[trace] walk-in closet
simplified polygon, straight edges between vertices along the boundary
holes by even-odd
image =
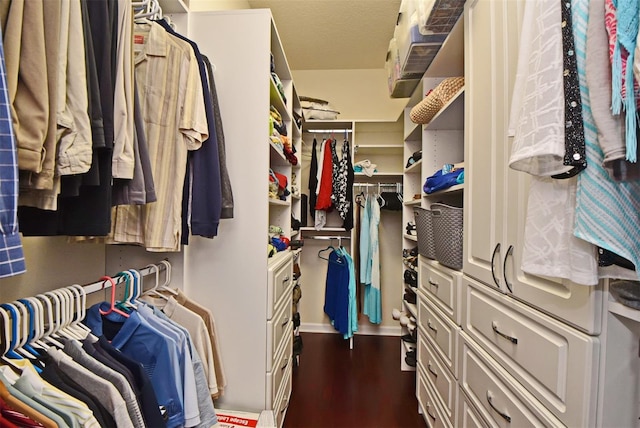
[[[640,179],[637,134],[640,65],[639,0],[570,0],[0,0],[0,364],[0,427],[120,428],[347,427],[640,427],[640,277]]]

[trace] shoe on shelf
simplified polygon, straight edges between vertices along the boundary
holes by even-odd
[[[406,226],[406,231],[408,235],[416,235],[417,233],[416,226],[414,222],[408,222]]]
[[[414,334],[410,333],[408,333],[401,336],[401,340],[408,343],[413,344],[414,344],[417,342]]]
[[[403,249],[403,257],[405,258],[410,257],[414,257],[418,255],[418,248],[416,245],[416,247],[409,249]]]
[[[406,301],[411,304],[416,304],[417,302],[417,298],[415,293],[407,291],[405,291],[403,298]]]
[[[405,356],[405,362],[408,366],[412,367],[416,367],[417,361],[415,356]]]
[[[406,269],[404,272],[404,282],[410,286],[415,288],[418,284],[417,285],[418,279],[418,275],[417,271],[410,269]]]

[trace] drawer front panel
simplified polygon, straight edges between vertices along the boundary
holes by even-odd
[[[464,392],[491,426],[498,427],[549,427],[562,426],[561,422],[555,418],[538,402],[529,395],[525,396],[526,392],[518,383],[505,372],[498,369],[495,361],[491,362],[491,357],[485,353],[477,352],[468,345],[468,341],[464,341],[461,351],[461,387]]]
[[[486,287],[466,279],[467,285],[465,292],[464,328],[473,339],[503,365],[507,371],[519,381],[551,411],[568,425],[577,426],[593,425],[595,418],[596,399],[595,388],[597,377],[599,342],[597,338],[590,337],[506,296],[494,292]]]
[[[436,308],[422,292],[418,292],[418,320],[419,326],[424,335],[435,345],[436,350],[452,373],[457,377],[456,360],[457,332],[460,328],[455,325]]]
[[[461,323],[458,308],[460,284],[460,273],[456,273],[438,264],[423,257],[420,258],[419,288],[428,294],[432,295],[434,303],[444,313],[457,324]]]
[[[292,365],[292,352],[293,344],[292,340],[283,340],[282,342],[283,347],[278,349],[276,359],[271,371],[267,373],[267,383],[266,405],[269,409],[276,397],[277,393],[281,388],[283,379],[288,370],[290,370]],[[293,324],[291,324],[285,333],[285,337],[292,337],[293,331]]]
[[[459,397],[459,401],[458,426],[468,428],[487,428],[488,425],[477,411],[473,405],[466,396],[463,391],[460,391]]]
[[[457,381],[441,359],[434,351],[432,346],[424,337],[421,332],[418,337],[418,360],[427,381],[437,393],[446,413],[446,416],[453,421],[456,405]]]
[[[425,378],[427,376],[418,369],[417,384],[417,398],[421,409],[423,413],[423,417],[430,428],[437,428],[452,427],[454,426],[449,419],[443,416],[442,411],[439,405],[432,389],[428,385],[428,383]]]
[[[293,283],[293,259],[291,254],[287,254],[285,259],[281,261],[280,260],[273,266],[269,268],[268,275],[267,306],[267,319],[272,319],[274,313],[279,305],[280,300]]]
[[[291,393],[292,389],[292,369],[291,364],[285,374],[281,390],[273,410],[276,422],[276,427],[282,428],[290,400]]]
[[[273,319],[267,322],[267,371],[271,371],[276,359],[276,352],[280,347],[282,340],[291,340],[291,335],[287,336],[285,334],[291,324],[292,314],[292,306],[289,302],[285,302],[286,304],[280,307]]]

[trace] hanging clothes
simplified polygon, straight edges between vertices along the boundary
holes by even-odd
[[[585,59],[586,29],[589,16],[589,3],[585,0],[572,0],[574,16],[574,31],[585,126],[588,168],[578,176],[576,214],[574,234],[578,237],[630,260],[636,266],[640,266],[640,221],[637,215],[629,215],[640,211],[640,181],[614,182],[603,166],[604,155],[597,142],[597,132],[591,111],[590,99],[585,73],[586,64]],[[629,92],[629,84],[624,84]]]
[[[337,331],[342,334],[345,339],[351,338],[358,328],[357,319],[356,284],[353,260],[344,247],[340,247],[331,251],[328,258],[327,272],[325,286],[325,300],[323,309],[329,318],[332,324]]]
[[[369,247],[368,274],[367,276],[368,282],[365,283],[364,293],[363,314],[369,317],[370,322],[374,324],[380,324],[382,321],[382,306],[381,293],[380,270],[379,237],[380,211],[380,207],[377,201],[377,197],[370,197],[366,199],[369,213],[369,237],[368,241]]]
[[[318,186],[318,194],[315,208],[316,212],[315,227],[318,230],[322,228],[326,225],[326,217],[328,212],[332,210],[333,206],[331,198],[333,190],[333,161],[335,150],[335,142],[329,138],[325,142],[321,151],[323,158],[321,169],[321,177]]]
[[[312,145],[308,187],[309,191],[309,212],[313,221],[315,221],[315,208],[317,200],[317,194],[318,176],[317,178],[318,170],[317,139],[314,137]]]

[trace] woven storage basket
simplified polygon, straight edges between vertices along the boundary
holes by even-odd
[[[444,104],[436,90],[434,89],[419,103],[412,108],[410,112],[410,118],[412,122],[419,124],[425,124],[429,123],[442,107]]]
[[[433,203],[431,207],[436,260],[445,266],[458,270],[462,269],[463,263],[463,209],[443,204]]]
[[[434,90],[435,93],[436,91],[444,106],[464,85],[464,77],[451,77],[449,78],[445,78]]]
[[[414,213],[418,242],[418,250],[419,254],[431,259],[436,259],[435,250],[435,244],[432,223],[432,218],[431,211],[423,208],[414,208]]]

